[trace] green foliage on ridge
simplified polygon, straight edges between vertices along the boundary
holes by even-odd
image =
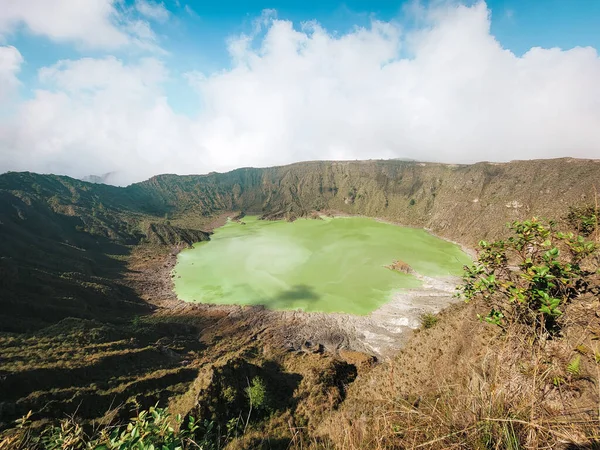
[[[584,236],[559,231],[555,223],[535,219],[514,222],[509,226],[512,233],[508,239],[491,242],[481,241],[477,262],[470,267],[466,267],[461,292],[467,300],[481,299],[491,306],[491,311],[484,318],[487,322],[502,326],[512,323],[529,325],[536,334],[555,333],[560,330],[560,318],[566,305],[580,296],[597,290],[598,286],[595,279],[599,271],[598,247],[594,242],[586,240]]]
[[[247,396],[250,403],[251,407],[260,410],[268,410],[270,406],[267,389],[265,383],[259,376],[254,377],[249,385],[245,390]]]
[[[502,224],[534,215],[560,217],[567,213],[568,206],[579,204],[598,179],[600,164],[592,161],[566,159],[541,161],[522,161],[500,164],[450,165],[394,161],[311,162],[263,169],[245,168],[226,173],[197,176],[161,175],[125,188],[87,183],[67,177],[26,173],[0,174],[0,328],[4,358],[7,349],[20,358],[12,358],[10,364],[18,366],[23,355],[24,364],[2,378],[3,424],[23,413],[23,409],[45,405],[42,419],[55,419],[72,413],[85,398],[85,419],[95,419],[117,399],[118,404],[145,398],[150,404],[175,394],[198,375],[196,371],[171,360],[173,350],[190,359],[197,350],[197,332],[185,332],[191,338],[184,351],[175,336],[165,349],[162,325],[156,331],[148,330],[148,322],[133,317],[148,317],[149,307],[125,281],[130,253],[137,244],[157,248],[164,252],[200,238],[204,225],[217,213],[240,210],[272,217],[298,218],[315,210],[380,217],[407,225],[423,227],[468,246],[480,238],[508,238]],[[514,290],[523,284],[536,285],[539,292],[525,302],[511,302],[496,293],[486,301],[492,309],[489,320],[505,326],[519,317],[527,318],[524,323],[560,329],[563,307],[576,298],[550,287],[558,273],[565,270],[570,250],[562,248],[571,238],[556,238],[560,245],[547,246],[527,273],[531,279],[519,279]],[[576,216],[580,236],[593,236],[597,209],[588,207]],[[564,285],[585,293],[587,276],[570,272]],[[72,342],[62,338],[67,322],[89,323]],[[245,401],[245,378],[237,390],[238,402]],[[508,253],[508,248],[491,248],[492,253]],[[559,255],[543,256],[556,246]],[[551,268],[546,272],[536,269],[544,264]],[[512,314],[521,307],[527,314]],[[180,335],[181,325],[172,325]],[[580,245],[576,234],[572,245]],[[590,270],[580,263],[578,270]]]
[[[191,415],[185,420],[180,416],[172,417],[168,409],[155,406],[142,410],[125,425],[110,427],[101,427],[89,433],[74,419],[63,419],[59,425],[46,427],[41,432],[29,428],[29,418],[31,413],[18,421],[18,427],[0,436],[0,447],[15,450],[158,450],[179,450],[194,449],[211,450],[221,448],[225,441],[213,429],[213,424],[209,422],[199,424]]]

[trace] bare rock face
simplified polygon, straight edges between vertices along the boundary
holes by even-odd
[[[332,211],[383,218],[408,226],[425,227],[442,236],[465,245],[475,245],[480,239],[503,238],[507,232],[505,223],[534,216],[559,218],[567,214],[569,206],[589,202],[600,173],[600,160],[580,160],[564,158],[549,160],[515,161],[508,163],[482,163],[463,165],[401,161],[316,161],[263,169],[247,168],[210,176],[185,176],[165,175],[122,189],[127,196],[146,208],[158,211],[162,215],[166,211],[176,214],[194,210],[206,215],[225,210],[259,211],[266,219],[284,219],[309,216],[312,211]]]
[[[172,246],[185,246],[189,247],[197,242],[209,240],[210,233],[205,232],[200,230],[188,229],[173,226],[167,223],[150,223],[145,231],[147,242],[154,244]]]

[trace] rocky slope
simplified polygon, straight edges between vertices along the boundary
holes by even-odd
[[[469,246],[481,239],[504,234],[506,222],[535,215],[563,217],[570,206],[590,203],[596,184],[600,184],[600,160],[555,159],[551,160],[519,161],[503,164],[450,165],[401,161],[309,162],[263,169],[247,168],[225,173],[194,176],[161,175],[125,188],[83,182],[67,177],[26,173],[8,173],[0,176],[0,276],[1,298],[0,329],[16,331],[37,328],[70,316],[93,318],[109,316],[115,318],[145,306],[138,301],[135,294],[119,284],[131,246],[141,243],[172,246],[184,246],[209,237],[198,226],[219,212],[236,210],[263,214],[267,217],[291,218],[308,215],[313,211],[333,211],[386,218],[405,225],[425,227],[437,234]]]
[[[209,238],[206,232],[171,226],[162,215],[153,215],[143,208],[143,199],[136,198],[133,192],[110,186],[92,184],[65,177],[24,173],[9,173],[0,176],[0,331],[31,331],[57,322],[66,317],[120,321],[148,310],[148,306],[138,298],[137,294],[122,282],[127,271],[126,261],[132,247],[141,243],[153,245],[184,246]]]
[[[548,216],[564,215],[569,206],[589,202],[594,194],[594,185],[600,183],[600,160],[580,160],[566,158],[550,160],[518,161],[507,163],[480,163],[472,165],[452,165],[397,161],[309,162],[264,169],[239,169],[228,173],[199,176],[162,175],[126,188],[129,197],[144,197],[147,208],[177,215],[191,211],[207,214],[222,210],[242,210],[274,216],[303,216],[314,210],[331,210],[390,219],[408,225],[429,228],[434,232],[468,245],[488,236],[502,234],[506,222],[535,215]]]
[[[505,233],[505,222],[537,215],[559,218],[567,214],[568,207],[593,203],[594,186],[600,184],[600,161],[562,159],[501,164],[447,165],[399,161],[311,162],[264,169],[240,169],[227,173],[196,176],[161,175],[123,189],[59,176],[15,172],[0,176],[0,430],[31,409],[35,419],[59,418],[76,411],[85,420],[98,419],[115,406],[124,405],[119,414],[128,415],[128,409],[168,401],[176,412],[188,413],[203,395],[217,409],[225,404],[210,384],[235,371],[238,397],[249,378],[260,372],[276,386],[279,380],[302,381],[292,399],[287,393],[281,414],[275,417],[282,434],[321,422],[322,407],[330,400],[332,412],[344,399],[347,384],[355,379],[345,373],[361,366],[343,355],[321,354],[320,342],[338,337],[316,335],[312,346],[296,341],[306,326],[291,313],[282,327],[281,316],[262,309],[214,308],[204,305],[185,305],[168,295],[168,275],[177,249],[209,237],[210,223],[223,212],[242,211],[292,219],[318,210],[373,216],[412,226],[426,227],[438,234],[468,246],[480,239]],[[438,356],[427,343],[424,357],[416,348],[415,360],[425,367]],[[463,352],[460,341],[446,339],[442,332],[434,340],[448,340],[448,359]],[[341,318],[332,317],[322,329],[331,336]],[[453,318],[460,333],[465,313],[458,311]],[[366,386],[360,379],[370,381],[359,370],[357,389]],[[283,340],[294,343],[288,352],[280,345]],[[389,375],[381,367],[375,375],[382,379]],[[274,430],[258,430],[257,439]],[[354,414],[351,401],[345,413]],[[411,363],[398,366],[398,374]],[[282,440],[282,448],[288,448],[289,440]],[[342,417],[331,423],[343,423]]]

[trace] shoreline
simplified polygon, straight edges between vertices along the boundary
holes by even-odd
[[[326,351],[336,354],[343,349],[358,351],[386,359],[392,357],[401,350],[412,333],[421,326],[420,317],[425,313],[438,313],[447,307],[459,301],[453,295],[460,277],[431,277],[417,276],[423,283],[422,287],[395,292],[390,300],[365,316],[345,313],[306,312],[298,310],[271,310],[261,305],[246,306],[234,305],[221,305],[187,302],[178,298],[173,285],[173,270],[177,262],[177,256],[184,248],[174,247],[162,253],[154,256],[150,261],[135,269],[140,275],[133,283],[144,300],[157,307],[156,313],[167,314],[177,311],[178,314],[205,315],[233,318],[243,321],[257,324],[263,331],[268,330],[269,335],[285,348],[299,350],[307,341],[322,346]],[[236,212],[228,212],[215,217],[203,230],[211,231],[224,224]],[[378,218],[372,219],[398,226],[403,225]],[[368,217],[359,215],[346,215],[346,217]]]

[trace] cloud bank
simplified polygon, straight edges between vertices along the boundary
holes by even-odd
[[[155,37],[146,21],[133,17],[131,9],[120,0],[2,0],[0,8],[0,42],[21,28],[25,29],[32,34],[46,37],[55,42],[70,42],[87,49],[115,49],[134,45],[144,48],[155,48]],[[156,20],[166,20],[168,14],[163,5],[146,0],[136,0],[135,8],[142,16]]]
[[[0,102],[8,102],[10,99],[16,92],[20,84],[17,75],[20,69],[23,59],[19,51],[15,47],[9,46],[0,46]]]
[[[331,34],[316,23],[304,23],[299,29],[270,13],[261,17],[254,34],[233,37],[228,44],[233,68],[212,74],[189,73],[184,76],[197,92],[203,111],[193,119],[177,113],[168,104],[163,85],[173,75],[156,56],[127,62],[112,57],[62,61],[38,71],[42,86],[31,99],[17,104],[14,116],[0,118],[0,170],[32,170],[81,176],[119,171],[118,183],[131,183],[158,173],[202,173],[245,166],[264,166],[316,159],[408,158],[455,163],[568,156],[600,158],[600,59],[595,48],[553,49],[533,48],[520,57],[503,48],[490,33],[490,14],[484,2],[472,6],[456,5],[423,11],[417,28],[406,31],[396,24],[374,21],[369,28],[357,28],[344,35]],[[13,47],[0,47],[0,96],[15,88],[21,58]]]

